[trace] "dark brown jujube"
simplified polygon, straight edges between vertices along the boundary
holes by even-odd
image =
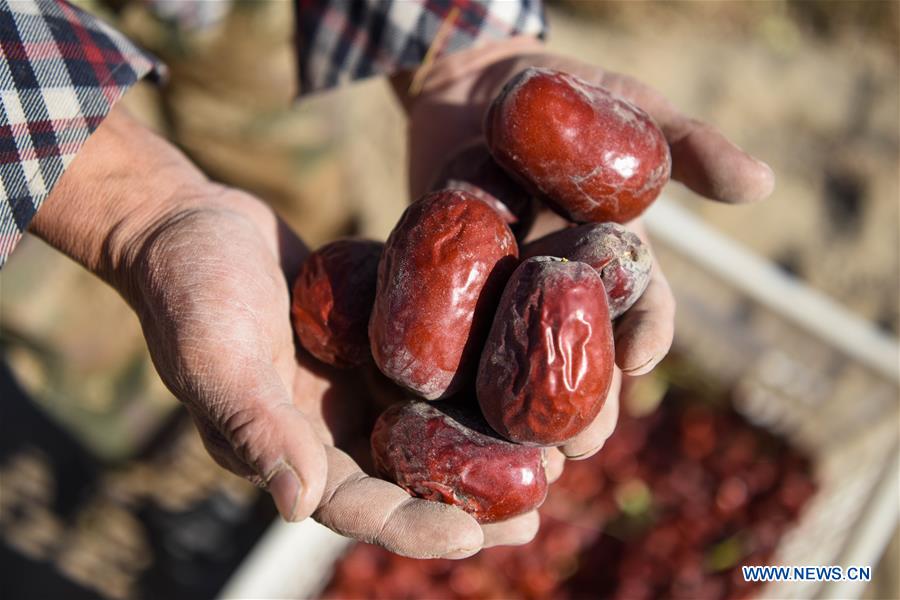
[[[618,224],[611,223],[587,224],[558,231],[528,243],[521,250],[522,258],[537,256],[552,256],[588,264],[600,274],[606,290],[611,319],[617,318],[631,307],[644,292],[649,282],[652,265],[652,257],[648,248],[637,235]]]
[[[378,263],[383,243],[360,239],[342,239],[325,245],[310,254],[302,266],[293,286],[292,303],[292,319],[295,331],[303,347],[319,360],[333,366],[345,368],[359,366],[369,361],[371,357],[367,332],[368,322],[375,296]]]
[[[492,104],[487,115],[485,131],[489,149],[497,163],[523,182],[562,215],[576,222],[625,222],[640,215],[658,195],[670,176],[671,162],[668,145],[661,131],[644,111],[604,89],[562,72],[547,69],[529,68],[515,76],[504,88]]]
[[[457,506],[468,512],[481,523],[501,521],[537,508],[544,501],[547,491],[544,450],[510,443],[495,436],[474,408],[468,409],[453,401],[430,403],[412,401],[392,406],[378,418],[371,437],[374,464],[379,476],[394,482],[412,495]]]
[[[477,378],[477,397],[486,420],[501,435],[514,442],[532,445],[557,445],[573,438],[591,423],[602,407],[612,380],[614,361],[613,337],[603,281],[594,269],[587,264],[546,257],[534,257],[523,262],[512,275],[504,291],[481,358]]]
[[[432,185],[432,190],[451,188],[462,189],[485,201],[498,211],[512,230],[518,240],[525,239],[537,217],[538,203],[532,194],[527,192],[508,175],[493,159],[483,140],[477,140],[464,147],[448,161]]]
[[[472,375],[499,295],[508,276],[517,263],[518,249],[513,234],[500,216],[484,202],[461,190],[443,190],[425,196],[409,206],[387,240],[379,265],[376,298],[369,325],[371,351],[380,370],[400,385],[429,400],[449,396]]]

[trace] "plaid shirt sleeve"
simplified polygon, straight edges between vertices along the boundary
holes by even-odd
[[[83,144],[127,90],[146,75],[161,76],[162,66],[104,23],[61,0],[0,0],[0,268],[4,264],[33,217]]]
[[[433,57],[471,47],[483,40],[501,39],[515,35],[532,35],[544,37],[546,26],[541,0],[295,0],[301,93],[305,94],[332,87],[351,80],[413,68],[422,63],[429,50]]]

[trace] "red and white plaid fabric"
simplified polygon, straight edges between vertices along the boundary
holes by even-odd
[[[120,34],[103,23],[66,3],[49,0],[0,0],[0,267],[4,263],[38,209],[85,141],[128,88],[150,72],[159,73],[157,64]]]
[[[421,64],[436,38],[438,31],[442,31],[441,46],[430,50],[433,58],[473,46],[484,40],[495,40],[517,35],[544,36],[546,25],[541,0],[295,0],[301,93],[305,94],[357,79],[413,68]]]

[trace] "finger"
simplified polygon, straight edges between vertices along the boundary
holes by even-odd
[[[388,482],[367,476],[351,458],[340,450],[329,446],[325,449],[328,457],[328,476],[322,503],[312,516],[319,522],[345,536],[379,545],[397,554],[415,558],[462,558],[475,553],[482,547],[484,539],[482,529],[475,519],[460,509],[442,503],[413,498],[399,487]]]
[[[773,170],[765,163],[756,159],[725,138],[723,134],[711,125],[692,119],[681,124],[680,134],[669,141],[672,158],[672,177],[705,197],[733,204],[756,202],[769,197],[774,190],[775,178]]]
[[[539,513],[535,510],[500,522],[481,525],[483,533],[485,548],[502,545],[523,545],[533,540],[537,533],[540,523]]]
[[[560,477],[564,469],[566,457],[558,448],[548,448],[545,450],[546,454],[546,459],[545,472],[548,483],[553,483]]]
[[[219,466],[243,478],[247,479],[256,485],[262,485],[262,480],[251,467],[237,457],[230,444],[210,420],[207,415],[194,410],[191,405],[185,405],[192,417],[206,451]]]
[[[565,457],[571,460],[581,460],[591,457],[599,451],[613,432],[618,418],[619,410],[619,397],[621,386],[621,372],[615,368],[613,379],[605,402],[599,414],[587,428],[577,436],[565,444],[560,446],[560,450]]]
[[[327,467],[323,445],[309,419],[292,404],[282,381],[273,368],[255,367],[242,370],[243,376],[240,391],[225,393],[227,400],[208,404],[207,417],[219,433],[219,437],[205,436],[205,442],[220,463],[264,488],[271,494],[281,516],[287,521],[296,521],[308,517],[319,503],[324,489]]]
[[[712,199],[728,203],[745,203],[761,200],[772,194],[775,182],[774,172],[768,165],[750,155],[731,142],[715,128],[699,120],[688,118],[657,91],[631,77],[615,73],[607,73],[602,76],[600,83],[612,91],[635,103],[651,115],[660,126],[669,143],[672,157],[672,177],[686,185],[695,192]]]
[[[675,300],[670,287],[657,262],[654,266],[650,281],[645,291],[635,304],[618,319],[614,328],[614,341],[617,365],[627,375],[639,375],[649,372],[666,356],[672,344],[674,333]]]

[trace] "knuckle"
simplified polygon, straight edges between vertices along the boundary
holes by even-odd
[[[241,408],[233,411],[222,423],[221,431],[224,438],[228,440],[233,451],[242,461],[255,468],[259,468],[262,455],[269,442],[270,432],[263,424],[263,418],[258,408]]]

